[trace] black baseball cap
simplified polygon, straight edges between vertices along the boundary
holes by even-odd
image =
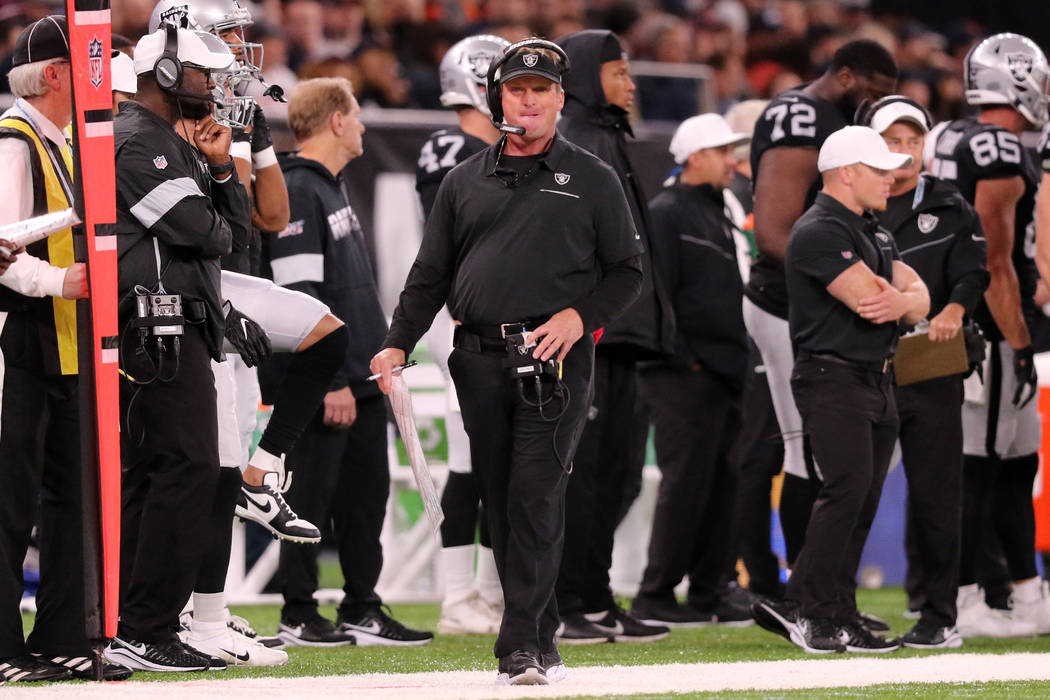
[[[548,79],[558,84],[562,82],[562,72],[557,63],[547,56],[533,49],[527,47],[522,49],[515,55],[506,61],[500,70],[499,82],[502,84],[521,76],[533,75]]]
[[[25,64],[59,58],[70,58],[67,18],[63,15],[49,15],[27,26],[18,37],[14,49],[12,67],[20,66]]]

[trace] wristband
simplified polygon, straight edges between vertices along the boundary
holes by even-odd
[[[278,161],[273,146],[270,146],[261,151],[252,153],[253,170],[258,170],[278,164]]]
[[[227,175],[233,172],[235,168],[235,164],[232,157],[223,163],[218,165],[213,165],[209,164],[208,168],[210,175],[214,178],[219,178],[225,175]]]

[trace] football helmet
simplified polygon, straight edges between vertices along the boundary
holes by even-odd
[[[964,76],[967,102],[972,105],[1005,105],[1014,109],[1036,127],[1044,125],[1048,119],[1048,91],[1050,87],[1050,66],[1042,50],[1029,38],[1013,33],[999,33],[984,39],[972,48],[964,60]]]
[[[476,35],[464,39],[458,42],[447,51],[439,66],[439,75],[442,92],[440,99],[442,106],[451,107],[463,105],[473,107],[487,116],[491,116],[485,97],[485,86],[487,73],[490,63],[502,54],[509,42],[500,37],[492,35]]]

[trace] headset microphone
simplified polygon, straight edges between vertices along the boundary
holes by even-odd
[[[525,127],[513,125],[504,122],[500,122],[502,123],[496,124],[496,128],[501,132],[516,135],[524,135],[526,131]]]

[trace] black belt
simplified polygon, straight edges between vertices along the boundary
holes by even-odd
[[[462,324],[455,326],[453,343],[455,347],[473,352],[505,353],[507,348],[505,339],[507,335],[534,330],[545,322],[541,320],[528,320],[526,321],[487,325],[477,324]]]
[[[800,352],[797,359],[801,361],[812,360],[824,361],[882,374],[889,372],[892,367],[892,356],[883,358],[882,360],[872,360],[868,361],[850,360],[831,353],[818,353]]]

